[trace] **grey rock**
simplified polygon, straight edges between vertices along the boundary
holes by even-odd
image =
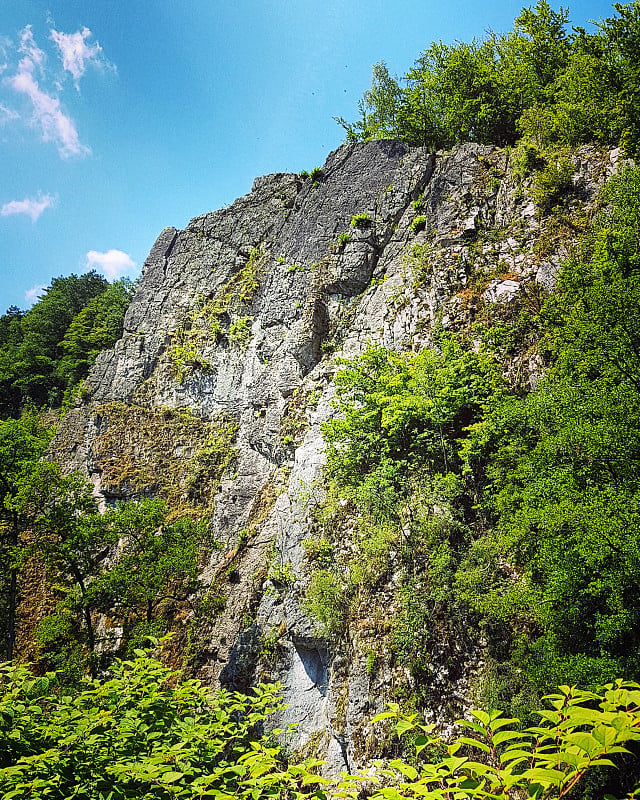
[[[113,402],[158,413],[187,411],[206,426],[226,414],[237,423],[234,463],[219,484],[209,523],[226,550],[213,553],[201,576],[205,584],[219,579],[227,563],[237,565],[237,583],[229,585],[226,609],[204,628],[197,664],[200,677],[212,684],[240,688],[249,680],[280,679],[287,708],[275,724],[299,724],[295,746],[323,756],[329,774],[363,765],[377,737],[369,722],[391,697],[393,687],[411,679],[383,653],[375,679],[366,672],[366,655],[375,640],[367,633],[372,610],[364,610],[340,643],[328,642],[305,610],[304,595],[310,572],[303,541],[316,535],[312,511],[325,497],[322,423],[334,416],[332,379],[338,357],[353,357],[373,342],[402,351],[430,346],[436,325],[454,331],[470,331],[482,293],[474,295],[468,276],[487,275],[485,301],[511,303],[524,280],[534,279],[552,290],[562,255],[558,249],[541,259],[535,254],[539,215],[500,149],[469,143],[437,156],[392,140],[341,146],[329,156],[317,183],[284,172],[255,179],[251,192],[227,208],[194,218],[183,231],[165,228],[151,250],[126,318],[123,337],[113,349],[100,355],[86,383],[92,400],[67,414],[53,443],[51,456],[89,476],[101,501],[110,499],[99,442],[111,423],[108,408]],[[460,634],[434,648],[431,670],[438,691],[426,715],[445,730],[469,700],[483,656],[483,641],[468,641]],[[616,168],[617,155],[582,147],[575,154],[576,194],[571,203],[589,205],[603,180]],[[505,363],[506,375],[524,374],[531,384],[540,378],[541,365],[528,355],[526,363]],[[257,285],[240,297],[237,284],[252,257],[257,265]],[[421,195],[426,228],[417,234],[411,227],[416,198]],[[199,443],[193,440],[176,449],[175,461],[187,463]],[[246,317],[248,337],[239,343],[231,335],[231,326]],[[370,215],[372,226],[359,230],[349,224],[358,212]],[[504,176],[498,188],[486,184],[487,164]],[[382,598],[390,615],[394,594],[393,577]],[[189,348],[189,366],[179,369],[178,346]],[[260,652],[267,637],[277,653],[267,662]],[[347,530],[340,545],[346,553],[356,547]],[[494,225],[503,235],[502,242],[485,236]],[[252,535],[237,553],[235,548],[249,527]],[[285,585],[277,581],[278,570],[294,577]],[[340,243],[342,233],[350,233],[351,241]]]

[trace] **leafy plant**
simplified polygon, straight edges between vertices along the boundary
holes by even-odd
[[[412,232],[417,233],[422,230],[426,227],[426,217],[423,215],[417,215],[411,223],[411,228]]]
[[[574,165],[564,156],[551,156],[543,170],[534,172],[534,180],[530,192],[535,202],[542,211],[548,210],[560,202],[565,192],[571,185],[574,172]]]
[[[372,221],[371,216],[366,213],[362,212],[353,216],[350,223],[354,228],[363,229],[370,228]]]
[[[196,680],[186,680],[151,656],[150,651],[137,650],[131,660],[116,662],[105,681],[87,681],[76,692],[61,692],[54,675],[37,678],[24,667],[0,666],[0,792],[5,800],[28,797],[44,800],[59,800],[80,795],[88,800],[123,800],[143,797],[155,800],[220,796],[256,799],[300,790],[303,781],[309,786],[322,781],[308,770],[319,762],[284,767],[279,748],[270,738],[259,733],[260,724],[281,707],[276,686],[261,685],[249,696],[221,691],[213,693]]]
[[[522,729],[519,720],[504,717],[500,712],[471,711],[470,718],[458,721],[471,734],[459,737],[446,747],[447,756],[438,762],[429,761],[416,767],[395,759],[378,775],[394,782],[392,789],[379,789],[373,796],[382,798],[415,797],[439,800],[446,798],[496,800],[516,795],[518,789],[539,800],[567,797],[582,784],[587,773],[598,767],[615,768],[616,756],[630,752],[627,746],[640,740],[640,685],[619,681],[605,686],[602,693],[583,692],[573,687],[561,686],[558,693],[546,696],[548,706],[535,713],[541,718],[537,725]],[[396,719],[395,731],[399,736],[414,735],[418,755],[439,742],[433,735],[434,726],[417,723],[417,715],[403,716],[397,704],[390,704],[390,710],[376,716],[373,722]],[[636,797],[640,787],[638,783],[629,797]]]
[[[229,340],[241,346],[243,346],[247,344],[251,336],[251,326],[252,318],[247,316],[239,317],[230,325],[228,334],[229,336]]]

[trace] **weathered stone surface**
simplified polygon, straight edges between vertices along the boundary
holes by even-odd
[[[203,572],[203,582],[225,593],[225,609],[200,624],[193,665],[208,682],[240,688],[255,679],[280,679],[288,707],[277,722],[298,722],[297,746],[327,758],[327,771],[355,768],[372,752],[377,735],[368,722],[408,677],[382,650],[376,671],[367,668],[367,653],[377,649],[393,611],[393,584],[361,613],[340,644],[325,641],[305,611],[303,599],[309,572],[303,542],[314,535],[312,509],[324,498],[322,422],[332,417],[334,357],[360,354],[369,341],[414,351],[430,343],[434,325],[466,333],[486,303],[508,304],[533,280],[550,288],[574,234],[540,217],[527,192],[532,178],[516,178],[504,151],[471,143],[437,156],[392,140],[342,146],[330,155],[317,182],[287,173],[256,178],[252,192],[225,209],[195,218],[184,231],[163,230],[148,257],[138,289],[126,317],[124,335],[112,351],[101,354],[86,384],[92,400],[67,414],[54,444],[54,455],[70,468],[79,468],[92,478],[98,496],[130,495],[106,467],[100,445],[114,428],[104,406],[115,401],[143,410],[135,418],[144,429],[146,414],[187,413],[207,431],[222,417],[237,424],[234,461],[215,488],[215,502],[209,509],[211,527],[225,550],[213,553]],[[473,678],[482,664],[482,641],[469,641],[460,633],[440,642],[433,652],[434,703],[426,715],[445,728],[469,698]],[[616,157],[585,146],[575,153],[574,195],[568,200],[567,214],[586,209],[603,180],[615,169]],[[190,439],[164,443],[163,458],[180,477],[195,455],[198,425],[189,423]],[[141,430],[127,437],[120,448],[149,471],[154,448],[137,445]],[[541,366],[529,353],[522,364],[504,366],[525,381],[536,381]],[[372,225],[358,230],[349,223],[358,212],[370,215]],[[425,217],[424,229],[411,224],[419,214]],[[342,547],[351,547],[347,530]]]

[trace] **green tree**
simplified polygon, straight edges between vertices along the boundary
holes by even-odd
[[[20,559],[37,558],[57,581],[70,584],[77,592],[76,607],[81,615],[90,652],[95,649],[95,636],[92,615],[90,584],[99,573],[101,564],[108,554],[110,541],[89,482],[78,473],[62,476],[58,463],[38,462],[31,470],[16,496],[14,506],[28,523],[30,536],[20,545]]]
[[[112,347],[122,334],[124,315],[130,303],[133,289],[130,281],[123,279],[112,284],[102,293],[90,299],[71,321],[59,345],[60,354],[55,369],[55,377],[60,380],[65,389],[66,396],[87,375],[99,352]]]
[[[170,511],[164,501],[157,499],[142,499],[125,503],[119,503],[116,509],[107,510],[101,520],[109,541],[122,542],[122,547],[113,564],[91,585],[91,598],[95,607],[113,614],[123,622],[125,630],[130,637],[138,627],[143,631],[148,629],[157,617],[159,605],[167,600],[186,601],[198,588],[198,558],[207,535],[207,524],[184,517],[169,522]]]
[[[354,124],[347,123],[343,118],[335,118],[345,129],[350,140],[380,138],[396,138],[399,134],[399,130],[396,120],[396,116],[400,105],[401,91],[396,78],[390,75],[386,64],[382,61],[373,66],[372,70],[371,87],[365,91],[358,105],[360,113],[360,120]]]
[[[2,623],[2,646],[6,658],[12,659],[14,647],[17,600],[17,566],[14,559],[14,551],[21,542],[28,523],[16,501],[52,438],[52,431],[43,425],[41,416],[31,409],[26,409],[19,419],[0,420],[0,557],[2,565],[0,581],[0,619]]]

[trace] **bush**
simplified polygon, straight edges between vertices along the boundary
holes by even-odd
[[[426,225],[426,217],[423,215],[419,215],[413,219],[411,225],[411,229],[415,234],[425,229]]]
[[[313,575],[306,596],[305,607],[308,613],[320,623],[322,633],[330,638],[339,637],[343,631],[346,623],[349,607],[348,589],[337,574],[329,569],[319,569]]]
[[[564,156],[551,157],[543,170],[535,172],[533,185],[530,191],[532,197],[539,209],[544,212],[549,210],[556,204],[560,202],[565,191],[571,187],[574,170],[573,164]]]
[[[74,693],[61,692],[54,675],[36,679],[26,668],[0,665],[0,795],[6,800],[25,797],[52,800],[80,797],[90,800],[147,798],[151,800],[192,799],[217,796],[257,798],[287,793],[287,786],[294,789],[296,766],[283,772],[279,759],[279,748],[257,730],[262,722],[281,707],[276,686],[260,685],[250,697],[224,691],[212,693],[197,680],[185,680],[150,655],[150,651],[136,650],[134,659],[115,663],[106,681],[90,680]]]
[[[372,220],[369,214],[365,213],[358,213],[352,217],[350,224],[355,228],[360,229],[365,229],[370,227],[372,223]]]

